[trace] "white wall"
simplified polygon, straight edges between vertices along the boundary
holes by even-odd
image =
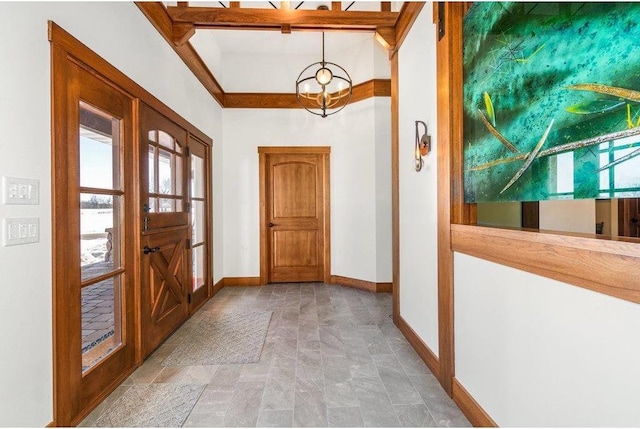
[[[500,427],[566,427],[570,426],[599,427],[637,427],[640,423],[640,343],[637,339],[640,331],[640,306],[636,304],[462,254],[455,254],[455,333],[456,377]]]
[[[399,51],[399,173],[400,195],[400,314],[434,353],[438,354],[437,255],[437,127],[435,27],[432,21],[432,5],[426,3]],[[422,171],[416,172],[413,167],[416,119],[426,122],[432,141],[432,152],[425,158]]]
[[[0,341],[3,346],[0,362],[0,426],[44,426],[52,421],[52,324],[51,209],[50,60],[49,43],[47,39],[47,19],[53,20],[217,141],[220,135],[220,110],[209,95],[133,3],[74,2],[70,3],[0,3],[0,15],[5,18],[0,30],[0,109],[2,137],[0,141],[0,175],[34,178],[40,180],[40,204],[36,206],[0,206],[0,217],[40,217],[40,243],[0,248],[0,268],[3,297],[0,301]]]
[[[387,255],[386,260],[377,256],[377,237],[390,235],[390,209],[384,218],[384,209],[377,210],[378,200],[377,177],[386,173],[377,171],[377,157],[384,159],[384,136],[376,138],[377,129],[389,136],[390,115],[380,114],[381,123],[375,123],[377,102],[373,98],[347,106],[340,114],[322,119],[300,109],[227,109],[223,111],[224,138],[223,173],[225,186],[223,199],[224,223],[224,277],[259,277],[259,209],[258,146],[331,146],[330,166],[331,170],[331,232],[332,274],[375,282],[391,282],[390,252],[383,250]],[[379,102],[381,112],[389,112],[388,102]],[[378,271],[379,264],[386,268]],[[385,166],[390,172],[390,162]]]
[[[640,393],[640,343],[637,339],[640,328],[640,307],[636,304],[462,254],[454,254],[455,377],[498,425],[507,427],[566,426],[601,426],[612,427],[640,425],[640,409],[637,404]],[[434,134],[436,117],[435,66],[435,29],[431,22],[432,5],[427,2],[400,51],[400,313],[426,344],[437,353],[437,308],[436,157],[427,158],[423,172],[417,173],[411,170],[414,119],[425,120]],[[554,213],[555,204],[541,204],[541,228],[558,229]],[[564,228],[593,233],[595,219],[589,219],[579,226],[573,217],[559,216]],[[592,200],[580,207],[580,211],[595,214]]]
[[[391,281],[393,276],[392,267],[392,209],[391,192],[392,186],[391,163],[391,129],[390,125],[391,109],[391,100],[387,97],[382,98],[375,98],[375,114],[374,118],[375,126],[375,142],[376,200],[376,277],[380,281]]]

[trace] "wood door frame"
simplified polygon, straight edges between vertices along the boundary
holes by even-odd
[[[65,235],[68,223],[67,214],[59,209],[68,198],[68,190],[63,186],[56,186],[57,183],[67,183],[69,172],[66,165],[56,168],[56,157],[60,155],[61,147],[59,143],[67,140],[66,117],[67,108],[66,89],[66,68],[69,61],[77,64],[115,88],[133,98],[133,125],[134,167],[139,166],[138,149],[139,120],[138,115],[139,103],[143,102],[185,129],[194,137],[211,147],[212,139],[100,56],[54,22],[48,21],[48,38],[51,49],[51,90],[52,208],[52,315],[53,401],[52,406],[54,419],[49,426],[72,426],[78,424],[85,417],[142,363],[140,338],[136,338],[136,360],[134,368],[128,373],[114,375],[113,381],[100,396],[78,415],[73,417],[70,404],[65,396],[69,394],[70,388],[59,368],[68,365],[58,352],[70,327],[64,317],[64,308],[59,296],[63,288],[58,286],[67,284],[68,269],[57,254],[56,245]],[[136,234],[132,237],[135,241],[135,248],[140,249],[140,217],[137,211],[131,218]],[[133,208],[140,208],[139,187],[135,186],[129,202]],[[140,258],[134,258],[133,277],[136,285],[140,285]],[[139,288],[136,288],[134,299],[136,308],[135,322],[139,327],[140,321]],[[209,226],[213,230],[213,217]],[[137,171],[133,176],[140,177]],[[214,256],[211,251],[209,260]]]
[[[323,155],[324,160],[323,181],[323,218],[320,223],[322,226],[324,243],[323,262],[323,283],[330,283],[331,273],[331,263],[330,196],[330,157],[331,147],[323,146],[281,147],[263,147],[258,147],[259,161],[259,199],[260,221],[260,284],[264,285],[268,283],[269,275],[269,266],[270,254],[267,223],[267,201],[268,197],[266,184],[267,172],[267,160],[269,156],[274,154]]]

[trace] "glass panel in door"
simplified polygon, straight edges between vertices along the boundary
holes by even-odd
[[[122,299],[124,270],[121,256],[123,255],[122,228],[123,210],[126,198],[121,185],[122,153],[120,139],[122,125],[121,120],[81,100],[79,119],[80,184],[79,205],[80,232],[79,243],[80,247],[81,333],[82,373],[86,373],[122,346],[123,335],[122,331],[123,303]]]

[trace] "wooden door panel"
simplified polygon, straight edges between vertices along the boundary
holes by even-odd
[[[318,214],[317,205],[317,169],[315,157],[310,159],[310,163],[303,160],[293,161],[286,161],[286,157],[275,157],[272,171],[273,207],[273,218],[277,220],[289,218],[317,218]],[[278,158],[283,159],[283,162],[278,163]]]
[[[318,252],[318,239],[316,231],[274,231],[273,236],[274,260],[274,268],[301,267],[309,267],[313,269],[317,268],[319,263]]]
[[[325,280],[328,253],[325,247],[328,243],[328,151],[319,151],[317,147],[304,154],[305,148],[281,148],[282,152],[277,152],[278,148],[269,148],[277,151],[263,155],[261,159],[262,170],[261,179],[264,183],[264,187],[265,211],[262,217],[266,224],[264,230],[265,244],[260,246],[267,251],[263,257],[269,262],[261,265],[261,278],[265,277],[268,282],[292,282],[321,281]]]
[[[188,290],[187,253],[186,244],[188,229],[184,228],[166,232],[144,235],[142,242],[145,247],[153,252],[143,255],[142,272],[142,318],[143,348],[145,357],[149,354],[171,334],[188,317]]]

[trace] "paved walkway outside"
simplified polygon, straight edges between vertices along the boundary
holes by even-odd
[[[81,426],[89,426],[134,383],[200,383],[208,385],[185,422],[184,427],[361,427],[381,426],[386,427],[471,426],[390,319],[392,299],[390,294],[374,294],[344,287],[316,283],[271,285],[260,287],[229,287],[222,290],[155,352],[146,362],[83,421]],[[186,335],[203,311],[244,311],[257,309],[274,311],[260,362],[247,364],[176,367],[164,367],[160,364]]]

